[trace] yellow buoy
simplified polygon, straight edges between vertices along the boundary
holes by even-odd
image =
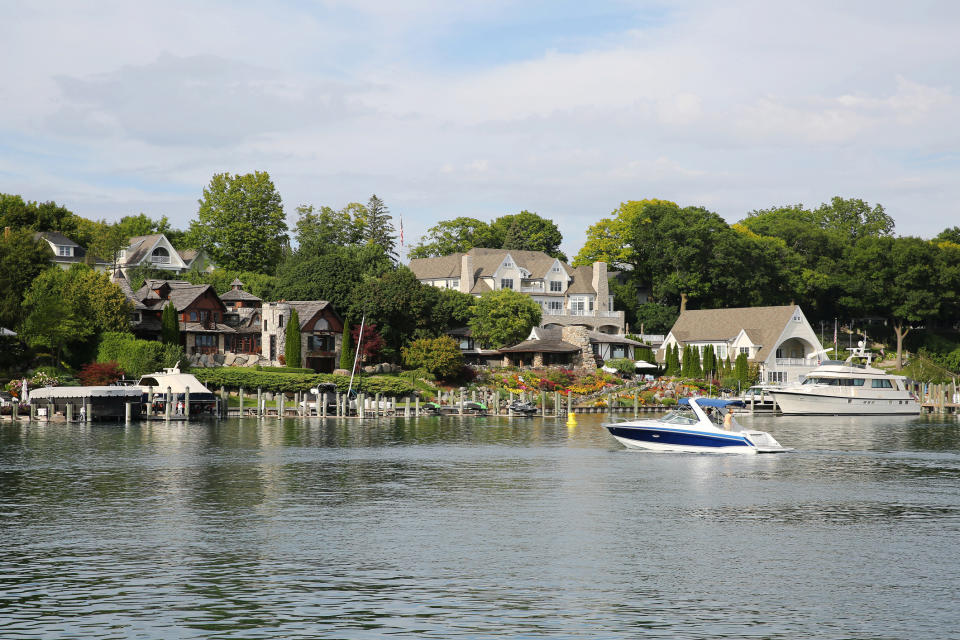
[[[577,425],[577,421],[575,415],[575,413],[571,411],[568,415],[567,422],[566,421],[567,426],[575,426]]]

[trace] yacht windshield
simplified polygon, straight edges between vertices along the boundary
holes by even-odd
[[[697,420],[694,416],[691,410],[675,410],[668,413],[660,419],[662,422],[674,424],[683,424],[688,425],[697,424]]]

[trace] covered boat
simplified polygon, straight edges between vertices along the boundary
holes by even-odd
[[[642,419],[604,424],[611,435],[627,448],[660,451],[704,453],[776,453],[788,450],[766,432],[746,429],[734,419],[731,408],[743,406],[743,401],[708,398],[682,398],[677,409],[661,417],[652,419]]]
[[[189,393],[189,412],[191,416],[205,413],[216,414],[217,399],[213,393],[208,389],[192,374],[180,372],[179,367],[167,368],[162,371],[144,375],[139,380],[135,386],[141,390],[142,402],[146,405],[152,403],[152,411],[158,415],[165,413],[165,406],[168,399],[171,403],[171,414],[181,402],[185,405]]]

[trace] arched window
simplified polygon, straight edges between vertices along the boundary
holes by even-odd
[[[168,264],[170,261],[170,256],[169,252],[166,248],[162,247],[158,247],[151,253],[151,262],[157,264]]]

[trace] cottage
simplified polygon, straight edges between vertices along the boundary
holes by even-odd
[[[588,330],[582,327],[573,326],[559,328],[534,327],[528,339],[516,345],[499,349],[500,353],[503,357],[502,366],[526,366],[531,367],[554,366],[564,366],[591,372],[606,360],[626,358],[635,359],[635,347],[646,345],[624,337]]]
[[[682,354],[684,347],[690,345],[697,349],[702,357],[707,346],[711,345],[719,358],[735,359],[741,353],[745,354],[749,362],[759,365],[762,380],[767,383],[779,384],[797,381],[818,365],[824,354],[820,341],[798,305],[683,311],[655,354],[659,362],[665,362],[666,348],[678,345]]]
[[[332,373],[338,364],[342,343],[343,321],[327,301],[283,301],[266,303],[262,308],[262,334],[263,356],[272,363],[279,365],[279,356],[283,355],[286,361],[285,346],[286,329],[292,310],[296,309],[299,320],[301,337],[301,358],[302,366],[323,373]]]
[[[111,263],[90,254],[76,242],[58,232],[38,232],[34,234],[34,238],[44,240],[53,252],[52,263],[65,270],[69,269],[74,264],[87,264],[96,270],[102,272],[107,272]]]
[[[503,289],[511,289],[528,295],[541,306],[543,315],[541,326],[548,328],[578,326],[605,333],[622,334],[625,330],[624,312],[613,310],[613,297],[609,292],[608,281],[611,275],[602,261],[589,266],[574,267],[543,252],[499,249],[473,248],[467,252],[438,257],[411,260],[409,266],[420,282],[440,288],[448,288],[478,296],[485,292]]]

